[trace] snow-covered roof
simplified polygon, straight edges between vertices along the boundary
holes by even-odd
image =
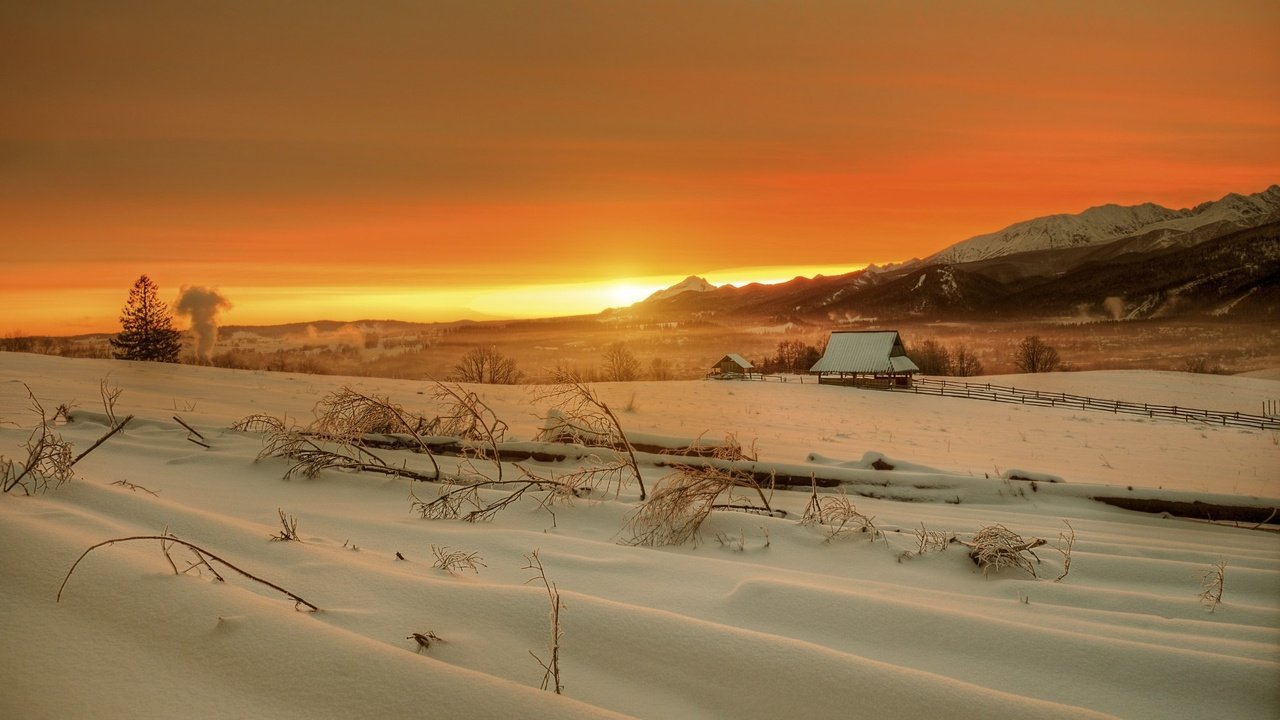
[[[817,373],[827,372],[864,373],[895,373],[902,374],[919,372],[919,367],[905,355],[905,351],[897,331],[838,331],[832,333],[823,356],[809,371]]]
[[[726,359],[744,369],[754,369],[754,365],[740,355],[735,353],[730,353],[716,363],[713,367],[719,367]]]

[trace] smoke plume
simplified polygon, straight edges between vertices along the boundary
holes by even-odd
[[[175,305],[175,312],[181,316],[189,316],[191,323],[191,329],[195,333],[197,342],[196,354],[199,361],[206,363],[210,361],[218,336],[218,315],[220,311],[232,308],[231,303],[215,289],[198,286],[184,287]]]
[[[1113,320],[1119,320],[1123,319],[1125,310],[1125,302],[1122,297],[1110,296],[1103,301],[1103,307]]]

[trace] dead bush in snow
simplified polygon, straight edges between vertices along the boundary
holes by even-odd
[[[72,457],[72,447],[54,428],[60,418],[70,421],[70,411],[66,405],[60,405],[52,416],[47,413],[30,388],[24,384],[30,403],[30,410],[38,417],[38,421],[22,448],[27,452],[26,460],[20,461],[0,456],[0,489],[6,494],[20,487],[27,496],[35,492],[45,492],[51,484],[56,488],[74,477],[74,466],[87,455],[127,425],[134,417],[130,416],[112,426],[110,430],[79,455]]]
[[[1220,558],[1217,563],[1204,573],[1201,579],[1201,592],[1199,596],[1201,602],[1210,612],[1214,612],[1222,600],[1225,577],[1225,560]]]
[[[827,534],[827,542],[840,537],[860,533],[867,534],[872,541],[883,535],[874,525],[874,518],[859,512],[856,507],[841,490],[840,494],[818,496],[815,483],[812,487],[810,499],[800,524],[822,526]]]
[[[469,570],[478,574],[480,567],[488,567],[480,559],[478,552],[452,551],[446,546],[439,546],[431,544],[431,550],[436,559],[433,567],[454,574],[458,571]]]
[[[749,474],[733,472],[712,466],[677,466],[674,472],[662,479],[651,495],[632,516],[627,527],[631,534],[628,544],[647,546],[680,545],[697,539],[700,528],[713,510],[733,510],[774,514],[763,490]],[[754,489],[761,503],[757,505],[732,495],[735,488]]]
[[[297,532],[297,518],[291,515],[287,515],[283,510],[278,508],[278,514],[282,529],[278,533],[274,534],[269,538],[273,541],[291,541],[302,542]]]
[[[1044,545],[1047,541],[1037,538],[1027,540],[1002,525],[997,524],[981,528],[969,542],[957,541],[970,549],[969,556],[983,571],[985,577],[991,570],[999,571],[1008,567],[1021,568],[1038,578],[1034,565],[1030,562],[1033,557],[1038,564],[1041,560],[1033,553],[1034,548]]]
[[[950,534],[939,531],[931,531],[927,529],[923,522],[921,522],[920,528],[914,531],[915,536],[917,540],[917,549],[916,554],[921,555],[931,551],[944,551],[955,538],[954,534]]]
[[[316,419],[309,428],[292,427],[283,420],[260,414],[251,415],[232,425],[232,430],[264,432],[263,447],[257,458],[281,457],[293,460],[294,464],[286,471],[285,478],[300,474],[311,479],[326,469],[376,473],[420,480],[439,480],[441,473],[437,460],[420,433],[430,424],[422,417],[408,412],[385,397],[364,395],[347,387],[323,397],[316,405]],[[365,446],[368,435],[400,434],[411,435],[418,451],[426,455],[432,464],[433,474],[429,476],[400,467],[393,467]]]

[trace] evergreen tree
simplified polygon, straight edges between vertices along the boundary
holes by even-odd
[[[142,275],[134,284],[130,291],[129,297],[120,317],[122,331],[110,341],[113,357],[118,359],[177,362],[181,346],[181,332],[173,328],[173,319],[166,304],[159,300],[157,286],[148,276]]]

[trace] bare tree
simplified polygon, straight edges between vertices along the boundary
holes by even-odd
[[[487,347],[476,347],[466,353],[455,367],[451,379],[458,382],[497,384],[515,384],[521,381],[525,375],[518,368],[515,360],[502,354],[493,346]]]
[[[658,381],[663,381],[670,380],[672,375],[671,364],[666,358],[659,356],[654,356],[650,362],[650,379]]]
[[[604,379],[607,381],[622,382],[635,380],[639,377],[640,365],[634,354],[621,342],[616,342],[609,345],[603,354],[604,368]]]
[[[985,372],[984,366],[976,354],[965,345],[960,345],[956,349],[952,358],[952,373],[957,376],[966,377],[981,375]]]
[[[1056,349],[1048,345],[1038,336],[1028,336],[1021,341],[1015,351],[1015,363],[1019,370],[1025,373],[1032,373],[1051,372],[1057,369],[1061,363],[1060,357]]]
[[[951,375],[953,370],[953,363],[950,352],[945,346],[933,339],[928,339],[912,347],[909,353],[910,357],[925,375]]]

